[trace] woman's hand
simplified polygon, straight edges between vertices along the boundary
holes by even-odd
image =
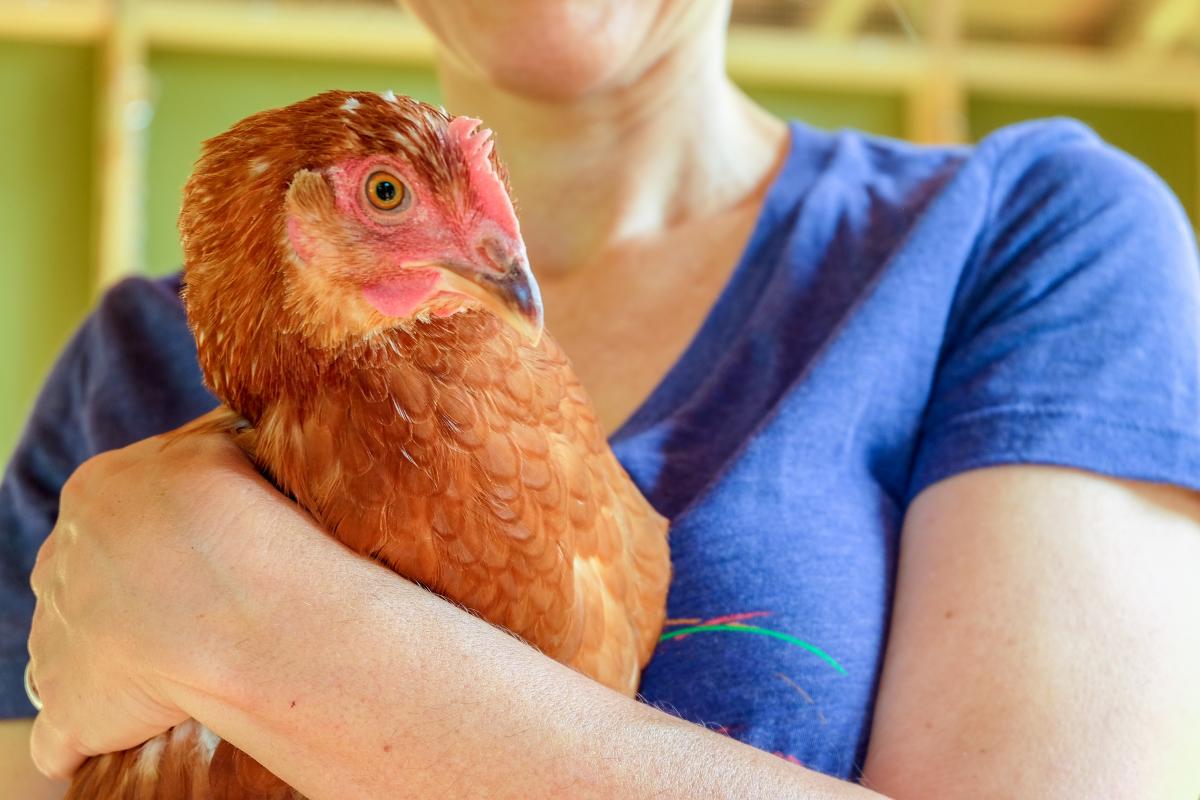
[[[157,437],[94,458],[82,465],[64,486],[57,525],[41,549],[30,581],[38,598],[29,645],[34,683],[45,705],[34,725],[31,748],[36,765],[50,777],[69,777],[87,756],[132,747],[187,718],[177,700],[182,681],[212,679],[230,631],[247,630],[246,604],[256,602],[264,587],[249,585],[238,567],[253,568],[258,545],[266,545],[272,528],[265,520],[304,516],[262,478],[225,434],[190,433],[176,437]],[[256,536],[238,535],[252,529]]]

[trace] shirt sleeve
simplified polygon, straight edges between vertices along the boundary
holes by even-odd
[[[38,549],[56,522],[59,493],[68,476],[87,458],[85,437],[80,429],[78,410],[82,402],[88,367],[88,345],[95,332],[91,318],[79,330],[59,358],[39,396],[0,485],[0,718],[31,717],[36,713],[23,690],[23,670],[28,659],[27,642],[34,604],[29,578]]]
[[[62,486],[78,466],[92,456],[171,429],[211,409],[217,401],[203,388],[192,340],[178,295],[179,279],[175,277],[160,280],[128,279],[108,291],[65,348],[43,387],[0,484],[0,718],[30,717],[35,713],[23,690],[23,671],[28,659],[27,642],[35,602],[28,580],[38,550],[56,522]]]
[[[931,484],[962,471],[999,464],[1027,463],[1074,467],[1114,477],[1159,482],[1200,489],[1200,275],[1194,235],[1176,199],[1157,176],[1133,159],[1110,147],[1081,125],[1060,121],[1013,128],[980,145],[995,160],[988,220],[957,291],[911,474],[909,499]]]

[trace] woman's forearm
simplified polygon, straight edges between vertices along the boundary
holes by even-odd
[[[315,800],[352,797],[571,798],[653,797],[856,798],[879,797],[868,790],[814,773],[621,696],[559,664],[441,598],[348,551],[312,528],[293,523],[294,530],[274,531],[292,567],[286,574],[253,554],[239,563],[237,579],[271,584],[273,604],[259,608],[249,638],[244,632],[229,644],[234,658],[203,676],[192,676],[176,698],[184,709]]]

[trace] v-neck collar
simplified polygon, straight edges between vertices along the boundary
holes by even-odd
[[[793,120],[788,126],[790,140],[783,164],[767,190],[760,213],[740,258],[713,306],[683,352],[645,399],[609,437],[610,444],[615,445],[648,430],[663,419],[695,390],[705,374],[704,365],[714,362],[714,356],[730,333],[740,328],[769,277],[762,262],[762,251],[772,240],[771,234],[785,217],[794,211],[824,166],[830,135]]]

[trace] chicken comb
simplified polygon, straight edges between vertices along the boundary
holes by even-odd
[[[519,241],[519,228],[513,204],[507,187],[495,168],[492,158],[494,143],[493,133],[490,129],[481,127],[481,120],[466,116],[456,116],[448,123],[447,134],[450,143],[458,146],[467,165],[470,182],[485,214],[502,223],[506,233]]]
[[[450,141],[458,145],[466,158],[474,165],[477,161],[490,167],[490,158],[494,145],[493,134],[490,129],[480,127],[482,123],[479,119],[466,116],[457,116],[452,119],[447,127]]]

